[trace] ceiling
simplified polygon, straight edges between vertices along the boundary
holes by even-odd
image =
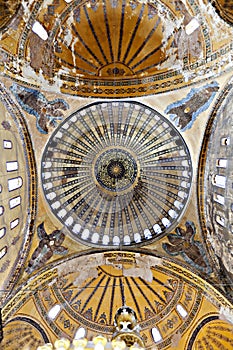
[[[31,349],[62,336],[72,339],[83,327],[88,338],[100,333],[110,338],[114,330],[114,315],[119,307],[126,305],[134,309],[141,329],[141,335],[148,349],[229,349],[233,347],[232,270],[233,266],[232,119],[232,5],[230,1],[185,0],[135,1],[20,0],[0,2],[0,138],[1,155],[0,186],[0,246],[1,302],[4,338],[1,344],[4,350]]]

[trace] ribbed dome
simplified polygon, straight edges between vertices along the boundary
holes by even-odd
[[[74,237],[86,244],[116,246],[147,243],[152,240],[157,239],[172,229],[183,212],[189,196],[192,174],[190,155],[182,137],[169,121],[157,112],[141,104],[133,102],[108,102],[93,104],[76,112],[65,120],[57,129],[48,142],[42,158],[42,180],[45,196],[53,212],[58,218],[70,231]]]

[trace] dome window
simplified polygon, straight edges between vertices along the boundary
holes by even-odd
[[[176,308],[178,312],[181,316],[183,318],[187,317],[188,314],[184,307],[180,304],[177,304]]]
[[[35,22],[34,23],[32,27],[32,31],[39,36],[42,40],[46,41],[48,38],[48,34],[44,27],[37,21]]]
[[[225,188],[226,184],[226,177],[221,175],[214,175],[212,179],[213,183],[213,185],[217,186],[218,187]]]
[[[222,205],[226,204],[225,203],[225,197],[219,194],[215,193],[214,194],[214,201]]]
[[[86,333],[86,332],[85,328],[81,327],[79,328],[78,329],[75,334],[75,339],[81,339],[85,337]]]
[[[191,35],[200,25],[200,23],[196,20],[198,19],[194,18],[185,26],[185,30],[187,35]]]
[[[225,227],[225,221],[224,217],[223,217],[218,214],[215,216],[216,223],[217,222],[220,226]]]
[[[57,304],[53,306],[48,313],[48,317],[52,320],[54,320],[57,316],[61,310],[61,306],[58,304]]]
[[[15,171],[18,170],[18,162],[16,161],[8,161],[10,162],[6,162],[6,168],[7,172]]]
[[[6,246],[4,247],[0,250],[0,259],[1,259],[6,255],[7,251],[7,247]]]
[[[19,196],[15,197],[11,199],[10,198],[9,205],[10,209],[12,209],[21,204],[21,198],[22,197]]]
[[[162,339],[161,333],[160,332],[157,327],[155,327],[151,329],[152,336],[155,343],[157,343],[161,341]]]
[[[217,159],[216,162],[216,166],[222,168],[226,168],[227,166],[227,159]]]
[[[221,145],[226,146],[230,145],[230,138],[228,137],[224,137],[222,138],[221,139]]]
[[[13,229],[17,226],[18,226],[19,222],[19,218],[16,218],[16,219],[10,222],[10,228]]]
[[[0,230],[0,239],[4,237],[6,232],[6,228],[4,227],[3,226]]]
[[[4,149],[12,149],[12,142],[9,140],[5,140],[4,139],[3,144]]]
[[[21,177],[20,176],[18,177],[9,179],[8,182],[8,188],[9,192],[20,188],[21,187],[22,187],[23,182]]]

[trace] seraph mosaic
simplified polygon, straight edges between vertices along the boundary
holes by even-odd
[[[53,128],[57,126],[57,121],[62,120],[64,116],[63,111],[69,109],[69,105],[62,99],[55,99],[50,101],[39,91],[21,86],[14,83],[10,88],[11,92],[12,91],[21,107],[28,113],[36,117],[36,126],[39,131],[43,134],[48,134],[49,128]]]
[[[206,110],[207,110],[214,98],[219,88],[218,82],[213,82],[199,88],[194,88],[188,93],[186,97],[181,100],[175,102],[171,104],[166,108],[165,113],[170,115],[170,118],[181,131],[184,131],[191,128],[194,122],[199,115]]]
[[[38,269],[43,266],[44,266],[47,261],[54,255],[64,255],[68,253],[68,249],[61,245],[66,237],[63,232],[59,230],[54,230],[51,234],[47,234],[44,227],[44,221],[37,228],[37,234],[40,241],[38,246],[33,253],[26,269],[26,272],[29,273],[33,272],[33,270]]]
[[[204,272],[209,273],[211,272],[211,268],[209,264],[203,244],[199,241],[194,239],[196,232],[196,228],[193,222],[187,221],[185,225],[186,229],[179,227],[176,228],[176,234],[168,234],[167,237],[169,243],[162,243],[163,248],[169,255],[174,256],[181,255],[185,261],[193,267]]]

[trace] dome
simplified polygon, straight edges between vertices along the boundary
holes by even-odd
[[[232,126],[233,122],[231,110],[232,106],[232,92],[230,89],[233,83],[230,81],[227,85],[221,96],[218,106],[215,110],[209,123],[208,134],[209,132],[208,147],[208,151],[206,159],[205,172],[205,210],[208,234],[207,236],[214,251],[221,263],[222,263],[228,274],[232,274],[233,261],[232,254],[233,241],[232,237],[233,229],[233,197],[232,176],[233,164],[232,160],[233,144]]]
[[[233,343],[233,272],[232,254],[233,212],[232,141],[233,47],[232,6],[230,1],[216,0],[40,0],[0,1],[0,286],[0,348],[4,350],[35,350],[44,343],[55,343],[58,338],[66,338],[66,343],[85,337],[79,342],[91,345],[101,340],[107,350],[111,341],[121,337],[130,347],[135,342],[149,350],[230,350]]]
[[[105,102],[92,104],[74,113],[64,121],[50,138],[43,155],[42,162],[42,182],[45,195],[52,211],[60,221],[64,223],[75,238],[91,245],[113,246],[144,244],[160,237],[173,227],[184,210],[188,200],[192,178],[191,159],[186,145],[182,137],[169,121],[157,112],[141,104],[134,102]]]
[[[36,207],[35,198],[36,200],[35,177],[36,173],[33,161],[32,148],[30,137],[21,113],[10,97],[7,93],[3,84],[0,84],[0,136],[1,158],[0,185],[0,239],[1,289],[7,295],[11,290],[19,277],[19,273],[26,259],[31,237],[30,231],[33,230]]]

